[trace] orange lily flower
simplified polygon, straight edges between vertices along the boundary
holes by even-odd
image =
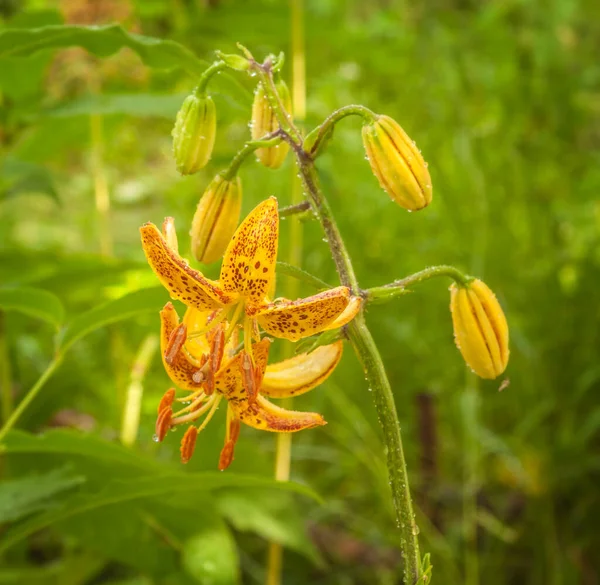
[[[172,303],[167,303],[161,312],[161,348],[166,372],[176,385],[189,392],[187,396],[175,399],[175,389],[168,390],[159,404],[156,426],[156,440],[162,440],[169,429],[180,424],[193,423],[206,414],[204,421],[197,428],[194,424],[188,428],[181,442],[181,459],[184,464],[192,457],[198,433],[208,424],[224,397],[228,402],[225,444],[220,454],[219,469],[226,469],[232,461],[241,423],[257,429],[275,432],[293,432],[326,424],[322,416],[316,413],[286,410],[275,405],[264,397],[282,398],[305,393],[325,380],[341,360],[343,345],[340,341],[271,365],[266,365],[271,341],[268,337],[252,344],[252,358],[245,348],[236,353],[237,337],[236,324],[225,343],[226,331],[231,329],[232,323],[220,322],[206,333],[207,326],[216,320],[215,311],[201,311],[189,307],[181,324]],[[172,412],[175,400],[188,404],[177,412]],[[191,337],[199,331],[204,333]]]
[[[173,298],[181,301],[187,306],[203,311],[217,311],[216,316],[207,327],[212,328],[227,317],[232,328],[243,319],[244,325],[244,340],[247,350],[251,354],[251,338],[256,336],[258,324],[271,336],[296,341],[328,329],[340,327],[350,321],[360,309],[360,299],[352,297],[348,287],[340,286],[297,301],[278,299],[270,302],[268,295],[274,281],[279,231],[278,201],[272,196],[258,205],[245,219],[234,234],[225,252],[218,282],[211,280],[189,266],[169,244],[154,224],[148,223],[141,227],[142,244],[148,261],[154,272]]]

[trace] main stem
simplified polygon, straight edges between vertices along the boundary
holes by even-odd
[[[400,530],[400,542],[404,560],[404,585],[414,585],[421,577],[421,562],[418,540],[418,531],[414,517],[399,423],[393,393],[379,352],[361,312],[348,326],[349,339],[363,367],[368,385],[373,394],[386,448],[389,478],[398,526]],[[297,137],[286,134],[284,138],[289,142],[296,156],[300,176],[307,194],[324,231],[342,284],[348,286],[356,296],[361,293],[349,254],[328,202],[320,188],[314,162],[304,149]],[[287,128],[288,117],[279,104],[270,72],[258,65],[255,70],[263,83],[267,94],[276,94],[270,96],[270,103],[282,128]]]
[[[418,532],[412,508],[408,477],[401,437],[401,432],[393,394],[382,359],[361,311],[348,326],[348,334],[356,354],[363,367],[368,385],[372,390],[387,452],[387,461],[390,484],[397,522],[401,533],[400,541],[404,560],[404,582],[408,585],[416,583],[421,574],[421,563],[418,540]],[[360,291],[350,258],[328,203],[318,185],[314,164],[306,158],[298,162],[301,177],[325,232],[342,284],[351,288],[353,294],[359,295]]]

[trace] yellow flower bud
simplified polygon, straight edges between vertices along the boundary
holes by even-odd
[[[275,115],[268,101],[263,85],[261,83],[256,90],[252,110],[251,135],[253,140],[258,140],[264,136],[278,130],[279,124]],[[257,149],[255,153],[258,160],[265,166],[269,168],[276,169],[282,165],[289,150],[289,146],[285,141],[273,147]],[[286,84],[281,80],[276,83],[276,87],[286,110],[291,112],[291,98]]]
[[[427,165],[415,144],[396,121],[386,115],[379,115],[376,120],[363,126],[362,132],[363,142],[370,165],[381,186],[396,203],[410,211],[422,209],[432,201],[432,187]]]
[[[181,174],[186,175],[193,174],[204,167],[208,162],[211,156],[214,144],[216,132],[216,112],[214,103],[210,96],[199,97],[193,94],[185,99],[177,115],[175,125],[172,132],[173,142],[173,150],[177,168]]]
[[[481,280],[472,280],[465,286],[454,284],[450,287],[451,295],[451,309],[455,340],[456,344],[468,366],[479,376],[486,379],[493,379],[503,373],[507,366],[509,355],[509,333],[505,316],[493,292]]]
[[[241,182],[238,177],[228,180],[218,174],[210,183],[200,200],[192,222],[192,227],[190,232],[191,238],[192,253],[199,262],[209,263],[219,260],[223,255],[237,227],[241,208],[242,194]]]

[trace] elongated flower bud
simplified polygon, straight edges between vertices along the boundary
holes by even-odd
[[[451,295],[451,302],[450,306],[453,321],[455,342],[468,366],[479,376],[486,379],[493,379],[503,373],[507,365],[509,356],[509,333],[505,316],[493,292],[481,280],[473,280],[465,286],[454,284],[450,287]]]
[[[177,115],[175,125],[172,132],[173,140],[173,150],[177,168],[181,174],[186,175],[193,174],[204,167],[208,162],[211,156],[214,144],[216,132],[216,112],[214,103],[210,96],[199,97],[193,94],[185,99]]]
[[[274,112],[269,104],[263,85],[260,84],[255,93],[252,111],[251,134],[253,140],[257,140],[268,134],[278,130],[279,125]],[[289,149],[289,145],[285,142],[282,142],[276,146],[265,148],[260,148],[256,150],[256,157],[263,165],[269,168],[276,169],[280,167],[284,161]],[[291,112],[291,98],[286,84],[281,80],[276,82],[276,87],[286,110]]]
[[[228,180],[218,174],[208,186],[201,198],[194,216],[190,233],[192,250],[194,256],[199,262],[206,263],[214,262],[222,257],[237,227],[241,208],[242,194],[241,182],[238,177]]]
[[[396,203],[410,211],[418,210],[428,206],[432,199],[432,187],[427,165],[415,144],[396,121],[386,115],[381,115],[374,121],[363,126],[362,132],[363,142],[370,165],[381,186]]]

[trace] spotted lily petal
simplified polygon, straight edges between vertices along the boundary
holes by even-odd
[[[283,338],[295,341],[322,331],[343,313],[350,301],[350,292],[347,287],[341,286],[306,298],[295,301],[274,302],[259,308],[255,314],[260,325],[270,334],[276,337]]]
[[[220,275],[220,281],[226,293],[245,296],[249,305],[258,305],[263,303],[265,297],[269,291],[274,277],[277,252],[279,224],[277,199],[271,197],[260,204],[246,217],[233,236],[225,253]]]
[[[247,401],[247,397],[244,389],[242,367],[243,354],[240,352],[231,359],[223,363],[215,378],[215,389],[232,403]],[[266,368],[271,340],[266,338],[252,345],[252,353],[254,361],[254,366],[261,378]]]
[[[362,298],[355,296],[350,298],[350,301],[346,308],[337,318],[324,328],[324,330],[331,330],[339,328],[345,325],[353,319],[356,315],[360,309],[362,304]]]
[[[167,303],[160,313],[161,323],[161,351],[163,358],[163,364],[168,375],[175,384],[183,389],[194,390],[200,387],[201,383],[194,381],[194,375],[198,370],[201,364],[196,360],[183,348],[173,354],[169,360],[165,357],[171,338],[172,333],[176,330],[179,324],[179,318],[175,309],[171,303]]]
[[[333,371],[341,359],[344,343],[340,341],[333,344],[322,346],[309,353],[304,353],[283,361],[268,365],[262,382],[261,391],[263,395],[275,398],[281,398],[299,395],[305,393],[323,382]]]
[[[209,310],[216,310],[233,302],[237,296],[231,292],[227,293],[221,289],[219,283],[205,278],[201,273],[190,268],[186,262],[171,249],[155,225],[148,223],[140,228],[142,243],[148,262],[160,281],[167,289],[172,297],[180,300],[185,304],[196,308],[202,311]]]
[[[317,413],[286,410],[275,405],[259,394],[256,398],[256,401],[250,404],[246,401],[231,404],[234,411],[243,423],[256,429],[274,432],[294,432],[327,424],[321,415]]]

